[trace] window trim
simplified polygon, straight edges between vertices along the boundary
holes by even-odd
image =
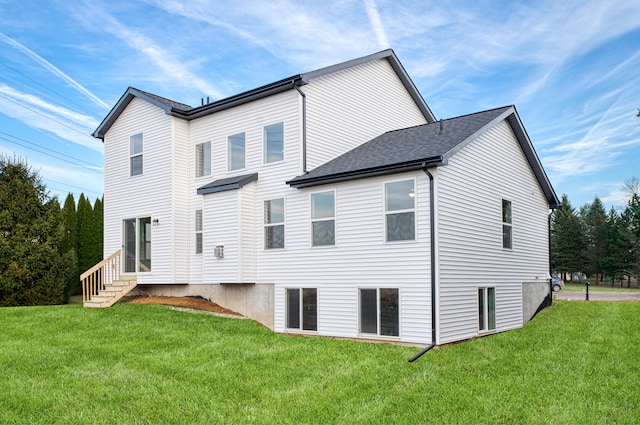
[[[513,250],[513,202],[502,197],[501,206],[501,219],[502,241],[502,248],[506,250]],[[508,229],[509,237],[509,246],[505,246],[505,241],[506,229]],[[508,221],[505,221],[505,205],[508,205]]]
[[[195,145],[195,178],[198,178],[210,176],[212,171],[212,155],[211,153],[212,145],[211,141],[206,141]],[[205,154],[207,153],[204,145],[208,145],[208,155]],[[201,155],[202,164],[199,164],[199,155]],[[200,146],[202,150],[201,154],[198,153]],[[208,173],[207,170],[207,156],[208,158]],[[201,169],[201,174],[198,173],[199,169]]]
[[[292,331],[298,333],[312,333],[314,334],[318,332],[318,287],[285,287],[285,315],[284,328],[288,331]],[[304,312],[304,296],[306,291],[315,291],[315,329],[305,329]],[[298,311],[297,313],[298,327],[291,327],[289,321],[290,314],[289,297],[290,291],[297,291],[298,295]]]
[[[413,243],[418,241],[417,220],[417,209],[416,205],[417,191],[417,184],[415,176],[410,178],[396,179],[383,182],[382,188],[384,223],[384,244]],[[405,182],[406,181],[413,181],[413,208],[409,209],[395,210],[387,210],[387,185],[395,183]],[[414,229],[413,239],[389,240],[388,233],[388,216],[391,214],[404,214],[407,213],[413,213]]]
[[[496,332],[497,328],[496,313],[496,286],[477,286],[477,316],[478,334],[486,334]],[[492,301],[493,305],[493,310],[491,310],[490,302]]]
[[[247,168],[247,141],[246,131],[241,132],[229,135],[226,137],[227,143],[226,142],[227,150],[227,171],[230,172],[234,171],[243,170]],[[243,135],[243,156],[242,167],[236,168],[231,168],[232,161],[231,160],[231,142],[230,138],[234,137]]]
[[[310,222],[310,246],[313,248],[322,248],[333,247],[337,246],[336,207],[337,209],[336,194],[336,189],[318,192],[314,192],[309,194],[309,204],[310,212],[309,216]],[[333,195],[333,215],[330,217],[317,218],[313,218],[313,197],[316,195],[326,194],[331,192]],[[332,244],[314,245],[314,223],[319,222],[323,222],[325,221],[332,221],[334,226],[333,242]]]
[[[279,121],[263,126],[262,135],[262,161],[263,165],[275,164],[281,162],[285,160],[285,128],[284,121]],[[268,156],[267,141],[267,135],[266,131],[267,127],[278,125],[278,124],[282,124],[282,153],[281,158],[271,161],[266,160]]]
[[[129,136],[129,159],[130,173],[129,177],[133,177],[145,174],[144,173],[144,132],[140,132]],[[140,157],[140,172],[134,174],[133,159]],[[132,152],[134,149],[134,138],[140,135],[140,152]]]
[[[194,216],[195,222],[194,230],[195,238],[194,242],[195,248],[195,255],[202,255],[204,250],[203,231],[203,209],[196,209],[195,212],[195,218]]]
[[[286,248],[286,200],[285,196],[280,198],[275,198],[264,200],[263,205],[263,229],[264,227],[263,236],[264,241],[263,245],[263,249],[268,251],[275,250],[282,250]],[[283,221],[279,222],[267,223],[266,208],[266,203],[279,200],[281,199],[283,203]],[[283,229],[283,247],[267,247],[267,228],[272,227],[276,227],[281,225]]]
[[[358,287],[358,335],[362,337],[371,337],[396,340],[401,338],[402,332],[401,321],[402,323],[401,294],[401,287],[388,287],[384,286],[382,287]],[[395,290],[397,297],[397,335],[389,335],[381,334],[382,322],[381,299],[381,290]],[[362,290],[376,290],[376,333],[362,332],[362,315],[363,311],[362,300]]]

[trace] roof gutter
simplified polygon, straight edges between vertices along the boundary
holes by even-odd
[[[430,201],[430,249],[431,289],[431,344],[415,355],[408,360],[409,362],[413,362],[419,358],[428,351],[435,347],[436,343],[436,300],[435,302],[436,293],[435,288],[436,272],[435,263],[436,265],[435,244],[435,207],[434,184],[434,178],[427,168],[427,163],[423,162],[422,165],[422,169],[429,179]]]
[[[400,164],[395,164],[360,170],[338,173],[330,175],[306,178],[302,176],[285,182],[295,188],[302,188],[334,183],[358,179],[398,173],[410,171],[423,170],[426,163],[430,166],[437,166],[445,164],[441,156],[425,159],[418,162],[413,161]]]
[[[302,166],[304,174],[308,173],[307,166],[307,136],[306,113],[306,95],[298,86],[294,79],[291,82],[292,85],[298,92],[302,97]]]

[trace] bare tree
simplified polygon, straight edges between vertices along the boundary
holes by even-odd
[[[634,176],[624,181],[623,188],[624,192],[631,198],[635,195],[640,195],[640,179]]]

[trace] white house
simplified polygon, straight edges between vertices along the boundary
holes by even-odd
[[[114,267],[143,293],[162,295],[199,295],[244,314],[278,332],[380,340],[431,346],[521,327],[549,297],[549,211],[559,203],[513,105],[438,122],[391,49],[290,78],[194,108],[130,87],[93,134],[105,142],[104,257],[122,250],[122,261]]]

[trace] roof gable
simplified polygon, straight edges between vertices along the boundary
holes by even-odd
[[[292,76],[245,92],[196,107],[191,106],[177,102],[131,87],[127,90],[98,127],[92,134],[96,138],[104,139],[106,133],[133,98],[138,97],[147,101],[163,109],[166,114],[182,118],[187,120],[191,120],[286,91],[308,84],[312,79],[372,61],[383,59],[387,59],[400,80],[428,122],[435,122],[435,117],[408,75],[392,49],[388,49],[383,51],[309,72]]]

